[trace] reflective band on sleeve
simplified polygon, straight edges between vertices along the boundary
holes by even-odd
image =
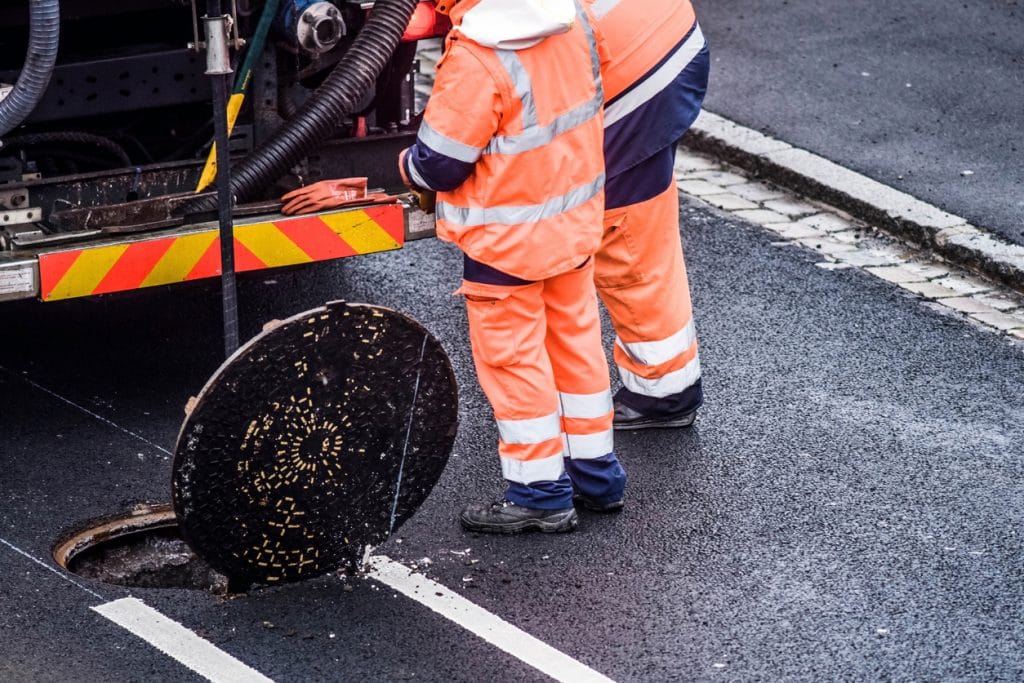
[[[583,418],[587,419],[604,417],[613,410],[613,403],[610,391],[603,391],[591,394],[581,394],[559,393],[562,415],[568,418]]]
[[[410,177],[409,179],[418,187],[423,189],[432,190],[434,189],[426,181],[421,174],[416,164],[414,159],[407,155],[406,158],[406,168]]]
[[[561,432],[561,422],[557,412],[542,417],[522,420],[497,420],[500,438],[504,443],[515,444],[531,444],[540,443],[558,437]]]
[[[607,128],[637,109],[668,86],[685,68],[704,47],[705,41],[699,25],[696,25],[690,36],[663,65],[639,84],[605,107],[604,127]]]
[[[532,84],[529,75],[515,51],[509,50],[495,50],[495,53],[510,76],[521,105],[522,126],[524,130],[539,125],[532,91]]]
[[[564,457],[561,453],[552,457],[534,460],[523,461],[506,458],[501,458],[503,477],[507,480],[527,485],[540,481],[555,481],[561,478],[564,471]]]
[[[439,153],[467,163],[473,163],[477,161],[482,153],[482,149],[451,139],[435,130],[424,120],[421,124],[417,134],[418,140],[433,150]]]
[[[486,208],[478,207],[457,207],[445,202],[438,202],[436,209],[438,219],[466,227],[493,224],[515,225],[533,223],[564,213],[584,204],[595,197],[603,190],[605,177],[602,172],[590,183],[576,187],[563,195],[555,197],[541,204],[516,206],[499,206]]]
[[[591,5],[591,10],[594,16],[599,20],[605,16],[619,4],[620,0],[598,0]]]
[[[623,368],[619,368],[620,377],[624,386],[634,393],[655,398],[661,398],[680,393],[696,383],[701,377],[699,357],[699,352],[685,367],[667,374],[660,378],[647,379],[639,376]]]
[[[696,339],[695,328],[692,319],[686,326],[668,338],[658,341],[625,343],[620,338],[616,337],[616,343],[625,351],[628,356],[638,363],[645,365],[659,365],[677,357],[689,349]]]
[[[577,460],[599,458],[611,454],[614,450],[613,430],[609,429],[598,433],[585,435],[564,435],[565,451],[566,457]]]

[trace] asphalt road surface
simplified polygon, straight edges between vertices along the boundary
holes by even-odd
[[[1024,97],[1024,6],[1019,0],[904,0],[900,2],[787,0],[775,3],[752,3],[739,0],[694,0],[713,57],[707,109],[818,154],[963,217],[1018,244],[1024,244]]]
[[[240,277],[242,336],[254,334],[262,323],[338,298],[393,306],[417,318],[440,338],[453,359],[462,393],[460,433],[448,468],[422,509],[379,551],[408,562],[429,556],[428,576],[588,666],[617,681],[909,679],[1009,680],[1024,677],[1024,452],[1024,352],[1020,345],[928,307],[885,282],[855,270],[829,271],[816,267],[812,253],[776,245],[759,229],[687,204],[681,222],[690,265],[708,400],[694,429],[618,435],[616,447],[629,472],[628,505],[621,515],[584,514],[576,534],[491,537],[464,533],[455,512],[472,499],[500,495],[495,428],[473,374],[461,301],[452,296],[461,259],[437,240],[419,241],[397,252]],[[204,283],[76,301],[3,306],[0,412],[0,680],[200,680],[177,662],[88,608],[132,594],[264,675],[278,681],[347,680],[546,680],[542,674],[415,602],[372,580],[328,577],[226,599],[199,590],[122,588],[56,572],[49,557],[56,537],[82,520],[169,498],[170,459],[184,404],[219,364],[221,345],[217,287]]]

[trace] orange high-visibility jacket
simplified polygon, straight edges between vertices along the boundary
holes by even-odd
[[[524,280],[539,280],[576,268],[597,249],[601,238],[604,182],[602,116],[601,53],[590,17],[575,0],[461,0],[451,11],[452,28],[416,141],[399,161],[403,172],[412,185],[437,191],[437,235],[457,245],[472,259]]]

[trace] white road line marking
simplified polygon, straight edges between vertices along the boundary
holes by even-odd
[[[215,683],[260,682],[273,683],[270,679],[200,637],[190,630],[160,613],[137,598],[124,598],[90,608],[144,640],[198,674]]]
[[[500,649],[558,681],[567,682],[595,682],[612,683],[609,678],[541,641],[436,582],[383,555],[369,558],[369,576],[429,608]]]
[[[167,455],[173,455],[170,451],[162,447],[140,435],[126,428],[121,426],[102,416],[60,395],[44,386],[39,384],[25,376],[14,372],[3,366],[0,366],[0,370],[10,376],[22,381],[47,394],[64,402],[122,432],[137,439],[162,452]]]
[[[28,559],[64,580],[74,585],[89,594],[99,599],[104,599],[104,596],[97,593],[77,582],[66,575],[25,551],[15,546],[6,540],[0,537],[0,543]]]

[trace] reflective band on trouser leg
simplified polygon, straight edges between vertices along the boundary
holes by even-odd
[[[608,455],[614,450],[611,423],[613,412],[613,404],[610,390],[604,390],[591,394],[577,394],[560,392],[559,397],[561,402],[562,420],[566,449],[566,456],[575,459],[593,459]]]
[[[634,393],[655,398],[665,398],[682,392],[701,379],[699,356],[696,340],[688,349],[670,361],[659,365],[647,366],[638,363],[624,353],[621,346],[615,345],[614,354],[624,388]]]
[[[608,310],[617,334],[614,356],[626,392],[655,399],[649,406],[685,410],[698,408],[702,396],[701,391],[685,392],[699,383],[701,372],[686,270],[679,234],[677,189],[672,181],[667,189],[649,200],[606,212],[604,240],[595,261],[598,290]],[[627,401],[631,408],[648,412],[648,405],[641,406],[637,401]]]
[[[555,481],[563,474],[562,457],[563,452],[560,440],[561,423],[558,413],[554,412],[543,417],[518,420],[497,419],[499,434],[499,450],[504,478],[510,481],[526,484],[542,481]]]
[[[550,363],[544,344],[545,325],[541,283],[512,287],[493,285],[464,280],[460,291],[465,294],[474,362],[480,384],[493,408],[499,431],[499,449],[504,477],[510,481],[526,485],[536,482],[558,480],[564,472],[558,398]]]

